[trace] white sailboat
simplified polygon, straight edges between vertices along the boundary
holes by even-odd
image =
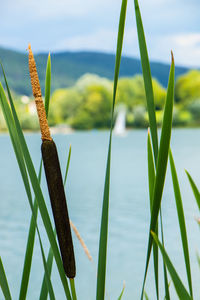
[[[125,136],[127,132],[126,131],[126,111],[124,108],[122,111],[121,109],[118,113],[115,124],[113,131],[115,135],[121,136]]]

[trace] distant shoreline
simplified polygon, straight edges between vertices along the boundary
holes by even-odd
[[[109,133],[110,129],[108,128],[98,128],[78,130],[72,129],[73,128],[64,129],[53,127],[52,128],[51,126],[50,131],[52,135],[60,134],[64,135],[68,135],[79,132],[79,133],[81,132],[85,133],[86,132],[101,132],[108,131]],[[182,129],[189,130],[199,130],[200,128],[200,126],[184,126],[180,127],[176,126],[171,128],[173,129],[171,130],[184,130]],[[147,130],[147,128],[145,127],[134,127],[132,128],[128,128],[127,127],[126,132],[133,131],[140,131]],[[23,130],[23,133],[26,134],[41,134],[40,131],[41,130]],[[0,135],[9,135],[9,134],[8,130],[0,130]],[[161,130],[161,126],[157,129],[160,131]],[[116,136],[119,136],[117,135],[113,134]]]

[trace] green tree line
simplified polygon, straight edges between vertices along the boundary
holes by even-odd
[[[55,90],[51,97],[51,102],[49,116],[49,122],[50,126],[55,126],[60,124],[64,124],[76,129],[108,128],[110,124],[113,82],[109,79],[103,78],[93,74],[86,74],[77,81],[75,85],[69,88]],[[175,89],[175,102],[173,118],[173,126],[200,126],[200,71],[193,70],[177,78]],[[146,104],[143,79],[141,75],[119,79],[116,103],[116,116],[122,107],[126,110],[126,126],[142,128],[148,126],[148,116],[146,108]],[[16,95],[16,104],[23,129],[30,130],[37,130],[39,127],[34,102],[33,100],[25,96],[21,97]],[[153,88],[155,100],[157,124],[161,125],[166,92],[165,88],[155,79],[153,79]],[[0,111],[0,129],[3,130],[6,128],[2,114]]]

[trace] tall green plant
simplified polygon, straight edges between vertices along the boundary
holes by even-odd
[[[141,15],[139,7],[138,0],[134,0],[135,8],[136,19],[138,38],[140,51],[142,68],[143,74],[145,91],[146,95],[148,113],[149,117],[150,129],[152,139],[154,156],[155,158],[155,164],[157,163],[158,149],[158,141],[157,128],[155,111],[154,100],[153,88],[152,83],[152,79],[150,65],[149,61],[147,48],[144,31]]]
[[[101,222],[100,236],[99,245],[98,268],[97,277],[97,281],[96,300],[103,300],[105,295],[105,289],[106,267],[107,247],[108,225],[109,199],[110,183],[110,175],[111,157],[112,137],[112,133],[114,113],[116,95],[118,82],[119,73],[121,58],[122,49],[124,33],[126,14],[127,4],[127,0],[122,0],[121,10],[119,24],[118,33],[117,48],[115,66],[114,84],[113,93],[113,99],[111,115],[111,127],[110,132],[108,152],[107,159],[106,172],[104,190],[103,202]]]
[[[35,239],[35,231],[36,229],[33,215],[32,215],[30,224],[29,229],[25,256],[24,265],[22,276],[20,291],[19,300],[25,300],[28,288],[29,279],[30,275],[32,261],[33,251]],[[51,63],[50,54],[48,57],[46,71],[45,95],[45,108],[47,117],[48,117],[49,105],[50,100],[51,78]],[[37,218],[38,210],[38,206],[36,198],[34,201],[34,210],[36,218]],[[41,180],[42,170],[42,159],[41,159],[38,178],[39,184]],[[4,72],[4,76],[6,83],[8,93],[9,92],[9,88],[6,79],[5,74]],[[11,98],[11,94],[9,97]]]
[[[29,182],[30,179],[31,184],[36,198],[38,202],[38,205],[50,243],[52,247],[58,269],[65,293],[67,299],[71,300],[71,297],[67,281],[63,267],[62,262],[55,237],[53,231],[51,222],[40,186],[28,149],[15,109],[13,101],[11,95],[10,90],[8,94],[10,102],[10,106],[9,106],[2,86],[0,83],[0,97],[2,109],[5,117],[15,152],[16,156],[20,169],[26,190],[29,202],[35,222],[37,225],[32,199]],[[49,292],[54,293],[50,283],[48,269],[45,262],[43,253],[42,255],[44,264],[45,264],[46,277],[47,283],[49,287]],[[28,169],[29,178],[28,179],[27,172]],[[41,247],[42,250],[42,243],[40,243]],[[53,294],[51,298],[53,299]]]
[[[169,154],[170,162],[171,172],[174,190],[177,211],[181,236],[182,241],[182,245],[184,256],[185,263],[187,275],[189,289],[191,298],[193,298],[192,279],[191,275],[190,260],[188,243],[187,236],[185,220],[184,212],[183,207],[181,194],[178,179],[174,161],[173,156],[171,150]]]
[[[143,25],[139,5],[138,0],[134,0],[137,29],[141,60],[145,90],[147,103],[147,107],[149,119],[151,137],[152,137],[153,148],[155,168],[157,168],[158,150],[158,137],[156,119],[154,100],[154,96],[153,89],[151,72],[148,54]],[[156,244],[154,244],[153,256],[154,260],[154,273],[157,299],[159,299],[158,264],[158,248]],[[164,272],[164,280],[165,286],[166,300],[170,300],[167,273],[166,269],[165,264],[163,264]],[[164,234],[162,218],[161,205],[160,207],[160,224],[162,240],[164,246]],[[149,192],[150,198],[152,197],[151,193],[153,192],[155,180],[153,180],[153,185],[151,181],[150,183],[152,177],[152,171],[149,175],[149,182],[152,186],[149,187]],[[146,274],[145,277],[142,292],[142,298],[143,296],[144,285],[146,278]],[[150,161],[148,158],[148,168],[152,168],[152,165],[149,166]],[[153,204],[153,199],[150,199],[150,204]],[[156,232],[158,232],[158,223],[157,225]],[[152,208],[151,211],[152,214]]]
[[[172,124],[173,101],[174,97],[174,60],[172,54],[172,60],[169,78],[167,93],[165,107],[164,112],[163,123],[161,133],[160,145],[159,148],[157,165],[155,181],[153,195],[153,203],[152,208],[150,225],[149,232],[149,237],[147,254],[145,271],[143,285],[142,289],[141,300],[143,297],[144,289],[148,268],[151,252],[153,241],[152,234],[151,236],[151,231],[155,232],[158,220],[158,216],[160,208],[165,179],[166,171],[167,167],[168,155],[170,144]]]
[[[0,256],[0,286],[2,290],[3,294],[5,298],[5,300],[12,300],[11,295],[7,279],[5,271],[3,265],[1,258]]]

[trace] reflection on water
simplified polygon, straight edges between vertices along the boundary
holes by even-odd
[[[147,136],[147,130],[129,131],[127,136],[123,138],[113,136],[113,143],[111,177],[110,210],[108,252],[107,284],[106,289],[107,299],[117,299],[125,280],[126,286],[123,299],[139,299],[142,283],[145,264],[149,221],[149,211],[146,144]],[[76,132],[70,135],[56,135],[54,139],[57,144],[63,173],[65,169],[69,144],[72,143],[72,153],[68,181],[66,189],[70,217],[79,230],[93,257],[93,263],[89,262],[74,235],[75,252],[77,264],[77,274],[76,283],[79,299],[84,300],[95,299],[96,271],[98,248],[98,240],[108,141],[108,132],[90,131],[92,132]],[[0,209],[0,253],[5,267],[13,298],[17,299],[18,295],[30,217],[30,210],[23,185],[8,135],[0,135],[0,147],[0,190],[1,194]],[[173,131],[172,138],[172,147],[181,187],[188,231],[194,285],[198,292],[199,280],[199,272],[196,257],[196,252],[200,248],[199,231],[194,218],[200,216],[185,174],[184,169],[189,170],[200,187],[200,129],[182,129]],[[164,232],[166,241],[166,248],[186,284],[186,278],[181,247],[179,230],[170,175],[168,171],[162,205],[163,211]],[[33,300],[38,299],[43,273],[43,269],[38,240],[36,240],[30,286],[27,299]],[[26,136],[37,171],[39,167],[41,138],[38,133]],[[55,265],[54,266],[52,279],[56,294],[56,299],[63,299],[63,293]],[[153,274],[150,270],[147,280],[147,291],[151,299],[155,299]],[[48,243],[42,222],[39,217],[39,227],[43,238],[46,252],[48,249]],[[50,207],[45,181],[43,177],[42,184],[48,208]],[[160,285],[163,286],[163,280],[161,275]],[[162,272],[162,264],[160,263],[160,272]],[[169,288],[173,290],[172,283]]]

